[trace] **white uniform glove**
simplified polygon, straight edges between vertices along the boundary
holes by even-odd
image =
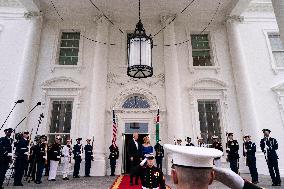
[[[243,179],[237,174],[231,170],[226,168],[220,168],[214,167],[213,169],[215,172],[215,180],[216,180],[222,183],[232,189],[242,189],[244,187],[244,183],[245,183]]]
[[[147,159],[148,158],[144,158],[144,159],[140,164],[140,166],[142,166],[146,163]]]

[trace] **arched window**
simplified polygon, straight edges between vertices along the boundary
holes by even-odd
[[[136,96],[132,96],[127,99],[123,104],[122,107],[125,108],[150,108],[150,106],[146,98],[145,98],[141,96],[137,96],[135,95]]]

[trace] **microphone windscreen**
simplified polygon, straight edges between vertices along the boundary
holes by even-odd
[[[21,103],[25,101],[21,99],[22,100],[17,100],[16,104],[17,103]]]
[[[37,105],[41,105],[41,102],[38,102]]]

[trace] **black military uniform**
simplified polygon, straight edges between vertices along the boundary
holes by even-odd
[[[187,142],[186,146],[194,146],[193,142],[192,144],[191,142],[191,138],[189,137],[188,136],[186,140]]]
[[[82,144],[81,146],[80,141],[83,139],[81,138],[77,138],[76,140],[78,143],[74,145],[73,150],[74,157],[73,157],[75,161],[73,174],[73,178],[79,178],[80,164],[82,160],[81,153],[82,153],[81,149],[82,151]]]
[[[218,137],[219,136],[212,136],[212,138],[214,141],[212,144],[212,148],[214,148],[223,152],[223,147],[221,142],[217,141]],[[214,158],[214,162],[215,166],[219,166],[220,168],[221,164],[221,157],[216,157],[218,158]]]
[[[84,148],[85,154],[85,177],[90,177],[91,162],[93,159],[93,146],[89,144],[86,144]],[[87,141],[90,141],[90,139],[87,139]]]
[[[142,166],[139,167],[140,178],[142,185],[143,189],[150,189],[155,188],[166,189],[164,175],[163,177],[163,172],[158,168],[154,166],[154,165],[150,167],[147,163],[146,165]],[[151,155],[146,158],[153,158],[154,160],[154,155]]]
[[[110,152],[109,157],[110,160],[111,174],[110,176],[115,176],[116,160],[118,159],[119,155],[119,151],[117,146],[113,144],[109,147]]]
[[[164,155],[164,150],[162,145],[158,142],[154,147],[156,154],[155,158],[156,158],[157,169],[158,168],[162,170],[162,163]]]
[[[39,150],[39,148],[40,136],[36,136],[35,139],[36,144],[32,145],[30,149],[29,163],[29,167],[27,177],[29,178],[29,182],[31,180],[35,181],[36,171],[36,163],[39,153],[40,148]]]
[[[45,143],[46,137],[47,136],[43,135],[39,138],[42,140],[44,140],[39,143],[38,146],[36,153],[36,165],[37,169],[36,174],[36,178],[35,183],[38,184],[42,183],[41,179],[42,177],[43,170],[46,162],[47,156],[47,144]]]
[[[262,140],[261,138],[260,145],[261,149],[264,153],[269,170],[269,171],[273,184],[271,185],[275,186],[279,186],[281,185],[281,181],[280,176],[278,165],[278,156],[276,152],[276,151],[278,148],[278,144],[276,139],[271,137],[267,136],[265,136]],[[272,132],[268,129],[263,129],[263,132],[268,131],[269,133]]]
[[[23,186],[22,182],[22,178],[24,174],[24,170],[27,169],[28,163],[29,147],[29,141],[27,138],[21,137],[17,143],[15,145],[16,148],[15,153],[16,157],[15,162],[15,169],[14,182],[14,186]],[[24,132],[24,135],[28,135],[30,133],[28,132]]]
[[[60,162],[61,152],[61,144],[56,142],[50,146],[48,154],[49,162],[49,175],[48,180],[51,181],[56,181],[56,176],[58,165],[59,160]],[[57,138],[56,136],[57,140],[61,140],[61,138],[59,137]]]
[[[258,183],[258,174],[256,166],[256,158],[255,154],[256,150],[256,144],[251,141],[245,141],[243,145],[243,156],[246,157],[246,164],[249,168],[252,179],[252,182],[256,184]],[[246,135],[248,136],[244,136],[244,138],[250,138],[250,136]]]
[[[12,142],[13,142],[11,138],[10,139],[11,134],[13,131],[13,129],[9,128],[10,129],[5,129],[4,131],[6,135],[5,137],[1,137],[0,140],[0,188],[4,188],[2,186],[5,179],[5,175],[9,167],[9,163],[11,163],[12,159]]]
[[[239,156],[238,152],[239,148],[239,144],[238,144],[237,140],[228,140],[226,145],[227,149],[226,147],[226,151],[228,154],[228,161],[230,162],[230,166],[231,170],[238,174],[239,170]],[[233,133],[228,133],[228,136],[233,135]]]

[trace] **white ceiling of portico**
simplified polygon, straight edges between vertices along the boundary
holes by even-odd
[[[81,19],[94,20],[100,13],[90,2],[90,0],[40,0],[41,7],[47,19],[58,19],[59,17],[54,8],[51,2],[52,2],[64,20],[71,19],[76,19],[83,20]],[[216,21],[222,21],[227,13],[230,5],[239,0],[195,0],[189,8],[182,14],[178,14],[178,20],[197,20],[207,22],[211,19],[218,6],[219,1],[222,3],[216,16]],[[138,0],[93,0],[93,3],[114,21],[117,22],[136,22],[138,18]],[[147,21],[160,22],[160,16],[164,14],[174,14],[179,13],[193,0],[141,0],[141,8],[142,20],[143,22]]]

